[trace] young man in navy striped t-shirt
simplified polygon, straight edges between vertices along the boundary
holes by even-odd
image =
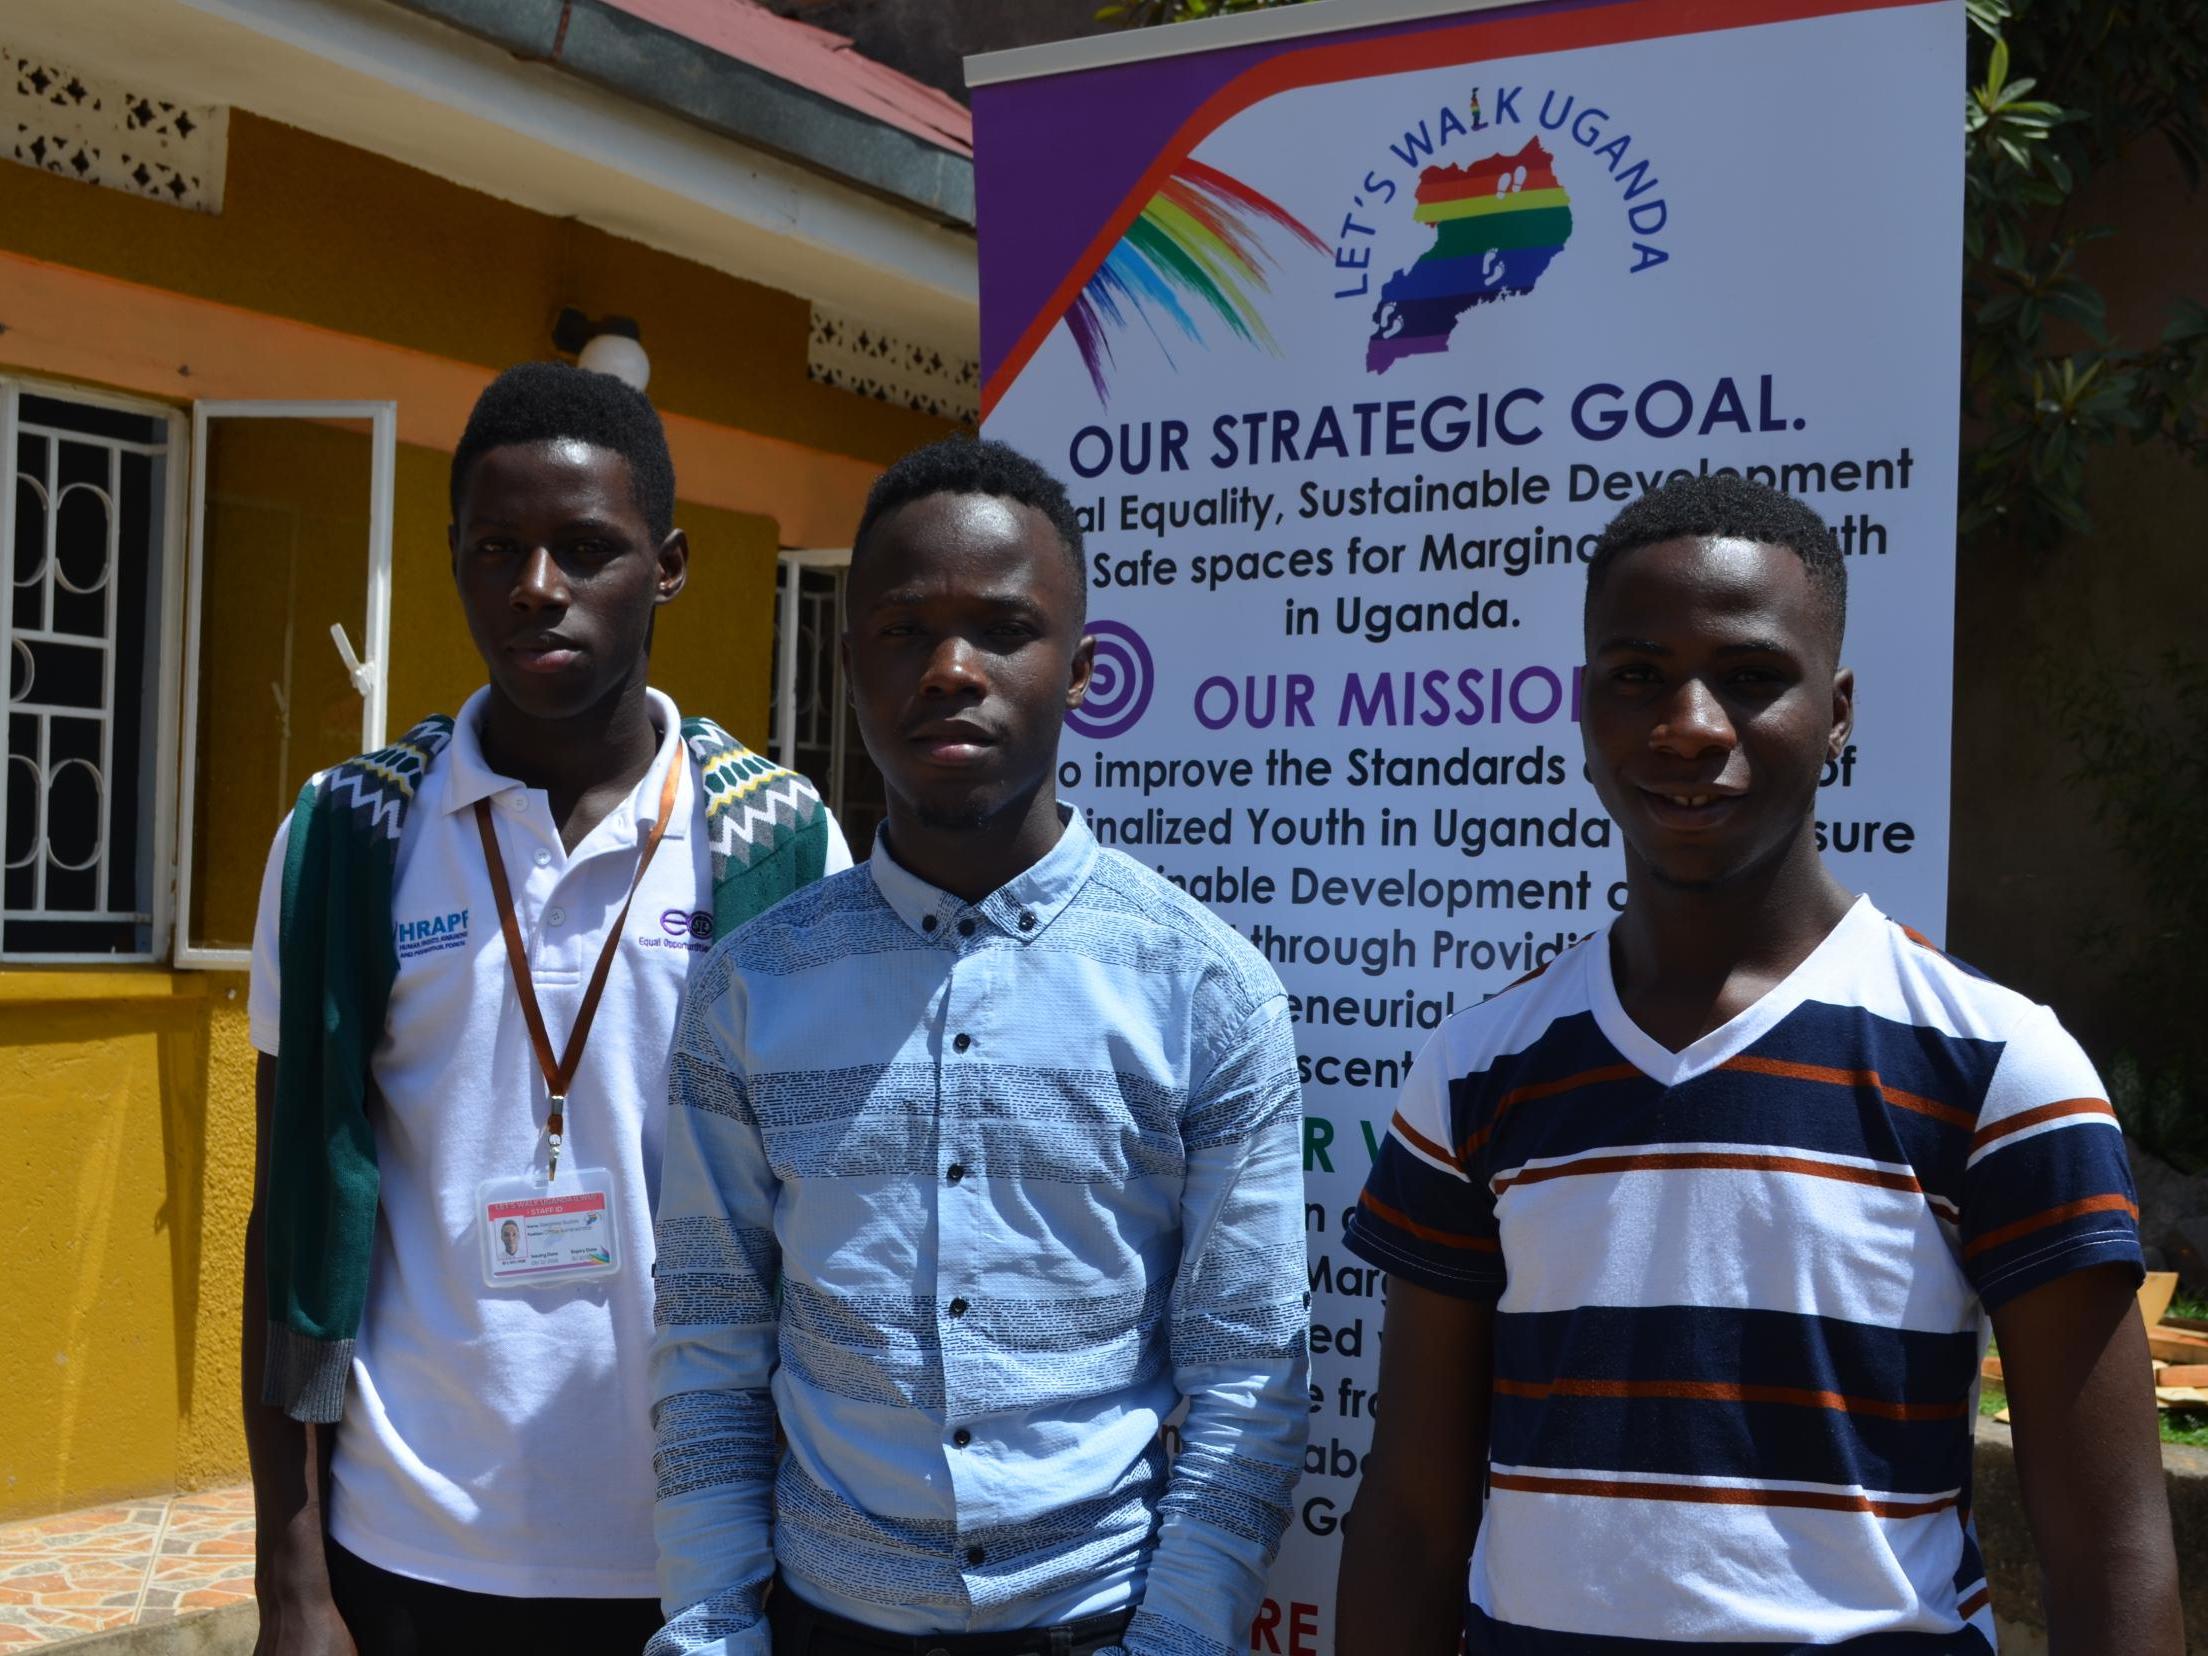
[[[1736,1652],[1972,1653],[1994,1649],[1993,1617],[1970,1517],[1971,1437],[1982,1330],[1990,1313],[2016,1418],[2020,1480],[2042,1565],[2053,1656],[2181,1656],[2175,1565],[2135,1289],[2142,1265],[2123,1143],[2093,1067],[2049,1011],[1968,971],[1840,885],[1820,862],[1814,823],[1820,772],[1851,734],[1854,676],[1840,665],[1846,571],[1828,529],[1808,507],[1733,477],[1675,483],[1626,508],[1607,530],[1589,568],[1584,736],[1591,777],[1627,848],[1628,904],[1611,928],[1439,1030],[1415,1066],[1346,1241],[1391,1274],[1377,1436],[1343,1558],[1338,1656],[1446,1656],[1461,1621],[1473,1656],[1621,1655],[1715,1645]]]

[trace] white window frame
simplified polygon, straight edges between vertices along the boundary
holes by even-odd
[[[776,722],[773,761],[787,769],[796,769],[796,688],[801,607],[801,577],[804,570],[846,570],[851,562],[850,548],[784,549],[777,555],[783,574],[777,632],[774,690]],[[832,746],[832,771],[828,802],[831,813],[840,814],[842,799],[843,722],[838,712]]]
[[[168,956],[175,907],[172,880],[176,815],[172,808],[177,761],[176,722],[180,676],[185,480],[192,452],[182,411],[170,405],[115,395],[66,382],[12,374],[0,377],[0,454],[6,461],[0,489],[0,549],[13,553],[16,525],[16,466],[19,398],[26,394],[163,421],[166,432],[163,500],[154,515],[161,541],[154,572],[160,584],[160,607],[152,660],[157,679],[154,717],[141,736],[154,752],[154,812],[147,950],[136,952],[8,952],[0,956],[0,968],[85,964],[157,964]],[[0,658],[12,655],[15,582],[12,567],[0,568]],[[0,847],[6,843],[7,789],[0,784]],[[6,678],[0,676],[0,719],[6,719]],[[0,754],[9,747],[6,726],[0,724]],[[110,649],[108,673],[111,689],[117,668]],[[0,672],[12,672],[12,662],[0,659]]]
[[[188,575],[182,672],[181,777],[177,811],[174,963],[179,969],[249,970],[251,950],[199,947],[189,940],[193,875],[205,549],[207,428],[210,420],[249,418],[359,421],[370,425],[371,449],[365,637],[346,663],[362,702],[361,752],[373,751],[385,744],[388,694],[387,653],[392,585],[396,402],[357,400],[208,400],[193,403],[189,503]]]

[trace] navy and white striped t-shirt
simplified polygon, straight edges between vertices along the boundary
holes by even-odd
[[[2133,1193],[2120,1133],[2092,1065],[2048,1010],[1961,967],[1862,900],[1789,978],[1737,1018],[1675,1054],[1641,1031],[1619,1005],[1606,933],[1583,942],[1534,978],[1448,1020],[1420,1055],[1345,1241],[1350,1250],[1423,1288],[1497,1302],[1488,1503],[1470,1573],[1472,1653],[1657,1652],[1714,1643],[1747,1652],[1973,1653],[1994,1649],[1993,1621],[1969,1512],[1972,1425],[1986,1311],[2068,1272],[2104,1263],[2141,1271]]]

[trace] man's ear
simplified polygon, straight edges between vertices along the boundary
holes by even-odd
[[[690,553],[686,532],[678,528],[671,531],[658,547],[656,555],[656,577],[655,606],[670,603],[681,593],[687,582],[687,569]]]
[[[1846,746],[1853,731],[1855,681],[1852,669],[1843,667],[1836,671],[1832,687],[1832,704],[1833,726],[1828,745],[1831,756],[1838,757]]]
[[[1084,633],[1072,657],[1071,670],[1065,705],[1068,710],[1078,707],[1085,698],[1093,677],[1096,642],[1094,636]]]
[[[448,523],[447,532],[448,558],[457,579],[457,564],[459,556],[460,538],[457,522]]]

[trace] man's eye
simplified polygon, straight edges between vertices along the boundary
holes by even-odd
[[[1614,682],[1629,685],[1644,685],[1656,682],[1657,675],[1654,669],[1644,664],[1630,664],[1614,669],[1611,675]]]

